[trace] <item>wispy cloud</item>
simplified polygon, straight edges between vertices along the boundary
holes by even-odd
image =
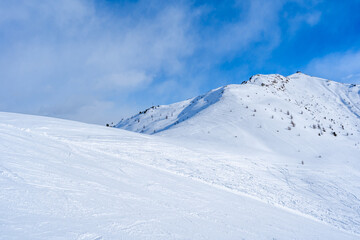
[[[119,94],[127,94],[127,90],[150,84],[157,73],[161,71],[170,74],[174,74],[184,68],[181,59],[191,54],[193,50],[192,38],[188,34],[188,30],[191,20],[191,16],[183,6],[167,6],[162,9],[157,9],[152,16],[141,16],[137,18],[131,18],[128,13],[120,17],[95,8],[95,4],[87,1],[72,0],[70,1],[32,1],[2,2],[0,9],[4,9],[0,22],[1,32],[6,38],[1,44],[0,69],[2,101],[8,103],[7,111],[20,106],[18,102],[33,101],[30,106],[23,105],[18,111],[46,114],[50,107],[62,106],[66,109],[78,109],[78,116],[84,108],[63,99],[76,97],[86,99],[89,108],[98,106],[98,115],[102,116],[103,107],[99,103],[103,97],[99,94],[96,100],[92,97],[105,89],[115,91]],[[140,3],[130,11],[142,11],[141,5],[146,3]],[[63,116],[63,111],[52,112],[48,114]]]
[[[316,76],[319,76],[333,80],[349,83],[360,83],[360,51],[349,51],[347,52],[337,53],[333,53],[320,58],[315,59],[310,62],[307,67],[306,70],[308,73]]]

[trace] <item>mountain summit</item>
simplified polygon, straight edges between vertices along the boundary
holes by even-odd
[[[307,120],[311,123],[308,127],[322,131],[314,131],[315,135],[323,133],[349,135],[359,132],[357,126],[360,119],[360,86],[353,84],[344,84],[309,76],[301,73],[297,73],[286,77],[277,74],[265,75],[255,75],[241,84],[232,84],[212,90],[205,94],[191,99],[169,105],[153,106],[129,118],[120,121],[115,127],[148,134],[155,134],[167,130],[188,125],[190,119],[204,120],[204,115],[208,114],[222,122],[235,118],[239,120],[252,116],[252,122],[257,119],[261,122],[268,122],[265,116],[269,117],[276,122],[280,119],[292,119],[296,116],[298,120]],[[294,121],[280,121],[284,126],[278,130],[297,127]],[[224,110],[230,110],[228,114],[218,114]],[[203,123],[199,121],[203,129],[205,129]],[[290,117],[283,116],[284,114]]]
[[[243,145],[254,149],[254,144],[264,150],[276,150],[290,144],[287,148],[291,148],[296,151],[301,150],[301,146],[310,145],[314,147],[320,143],[328,142],[332,144],[345,140],[347,144],[359,149],[360,127],[360,86],[352,84],[344,84],[324,79],[313,77],[299,72],[286,77],[277,74],[265,75],[255,75],[241,84],[232,84],[212,90],[205,94],[188,100],[168,105],[154,106],[118,123],[115,127],[142,133],[176,137],[177,138],[195,138],[206,141],[212,140],[216,141],[221,140],[238,149]],[[322,154],[321,149],[312,151],[318,155]],[[282,144],[274,146],[280,142]]]

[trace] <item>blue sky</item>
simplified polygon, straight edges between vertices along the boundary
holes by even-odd
[[[167,104],[189,98],[226,84],[242,82],[254,74],[277,73],[288,76],[298,70],[308,74],[348,83],[360,83],[360,1],[283,0],[201,1],[160,1],[154,0],[138,1],[70,0],[52,1],[30,0],[6,0],[0,2],[0,111],[17,112],[57,117],[101,124],[117,121],[152,105]]]

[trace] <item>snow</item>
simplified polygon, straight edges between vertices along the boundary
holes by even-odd
[[[195,98],[166,106],[155,106],[131,118],[123,120],[116,126],[131,131],[51,118],[0,112],[0,239],[360,239],[360,164],[358,158],[360,151],[359,123],[360,105],[359,86],[342,84],[297,73],[288,77],[277,75],[256,75],[243,84],[222,87]]]
[[[121,121],[116,127],[152,134],[166,138],[168,142],[190,149],[198,154],[192,162],[186,160],[188,167],[187,171],[189,176],[248,195],[262,201],[301,213],[340,229],[356,234],[360,234],[360,163],[359,159],[360,149],[360,87],[352,84],[344,84],[297,73],[286,77],[279,75],[255,75],[248,81],[240,85],[230,85],[214,90],[196,98],[166,106],[160,106],[149,109],[146,113],[142,113]],[[192,116],[187,119],[182,116]]]
[[[0,113],[0,213],[0,239],[7,239],[357,239],[358,235],[340,230],[301,213],[278,207],[250,197],[226,185],[220,178],[232,179],[232,176],[219,176],[219,182],[212,182],[205,178],[201,178],[194,166],[211,168],[216,166],[213,159],[208,156],[190,149],[169,143],[167,138],[143,135],[122,130],[57,119],[9,113]]]

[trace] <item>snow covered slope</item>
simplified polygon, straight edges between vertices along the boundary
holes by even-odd
[[[234,180],[234,175],[218,175],[216,182],[212,182],[212,167],[224,167],[224,174],[232,170],[234,174],[245,177],[244,173],[231,168],[224,162],[217,166],[210,155],[168,143],[166,138],[137,134],[117,129],[49,118],[7,113],[0,113],[0,239],[358,239],[357,235],[337,229],[300,212],[277,206],[253,198],[228,184],[228,180]],[[256,168],[256,164],[245,160],[239,162],[238,168],[243,164],[250,164],[249,168]],[[353,218],[353,228],[357,223],[357,218]]]
[[[208,156],[192,166],[192,176],[244,193],[272,204],[292,209],[350,232],[360,233],[360,86],[339,83],[306,75],[299,72],[287,77],[279,75],[257,75],[240,85],[230,85],[213,90],[201,96],[178,103],[150,108],[128,119],[120,121],[115,127],[165,137],[171,142]]]
[[[213,118],[218,128],[222,131],[221,135],[225,135],[225,129],[229,122],[237,122],[244,128],[254,126],[261,128],[261,123],[271,125],[271,129],[282,130],[308,131],[303,129],[315,129],[312,132],[314,136],[340,135],[344,136],[359,136],[360,112],[360,87],[353,84],[343,84],[323,79],[312,77],[301,73],[296,73],[286,78],[280,75],[255,75],[249,80],[240,85],[230,85],[213,90],[203,95],[181,102],[169,105],[153,106],[128,119],[122,119],[115,127],[142,133],[152,134],[180,128],[184,135],[201,135],[209,132],[211,123],[203,122],[206,118]],[[201,125],[201,132],[184,131],[184,127],[200,129],[193,125]],[[219,134],[209,134],[206,139],[214,135],[217,139]],[[248,125],[247,119],[253,123]],[[354,139],[359,137],[348,137]],[[220,128],[217,124],[222,124]]]

